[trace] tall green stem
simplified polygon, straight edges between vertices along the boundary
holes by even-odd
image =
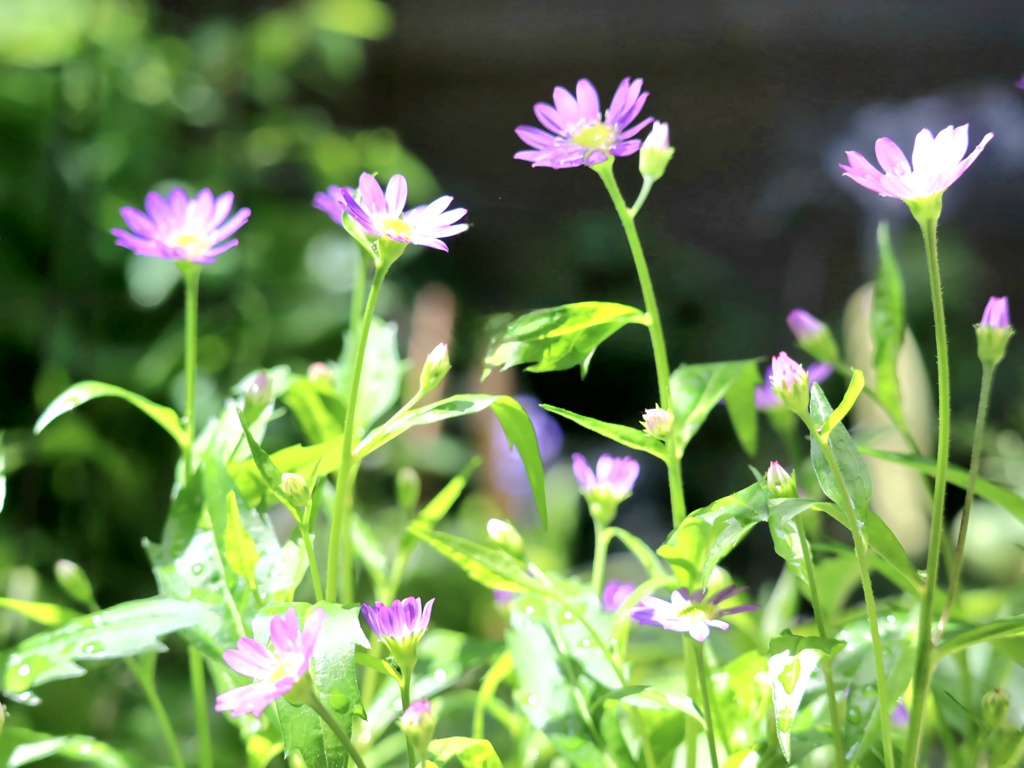
[[[715,736],[713,722],[713,716],[710,697],[708,676],[704,656],[704,645],[695,641],[696,651],[695,655],[704,711],[707,733],[708,745],[712,768],[718,768],[717,746]]]
[[[195,394],[197,359],[197,340],[199,284],[202,265],[181,261],[178,265],[183,277],[185,296],[184,359],[185,395],[185,411],[182,419],[186,434],[183,450],[186,483],[191,474],[192,468],[193,446],[195,435]]]
[[[812,551],[807,537],[802,519],[798,517],[796,522],[799,539],[804,555],[805,574],[807,578],[812,608],[819,636],[823,638],[829,637],[825,623],[824,614],[817,587]],[[835,753],[834,764],[840,768],[846,764],[841,725],[832,668],[831,658],[826,657],[821,661],[825,680]]]
[[[412,668],[402,670],[401,697],[403,714],[409,709],[411,702]],[[407,758],[408,757],[409,768],[416,768],[417,762],[416,751],[414,746],[412,737],[406,733]]]
[[[607,556],[607,552],[611,536],[608,533],[606,526],[595,518],[593,521],[595,537],[595,549],[592,572],[592,588],[600,598],[602,592]]]
[[[312,693],[308,698],[306,702],[320,717],[338,738],[344,748],[348,753],[353,763],[359,768],[367,768],[361,756],[352,743],[348,735],[327,708],[323,706],[316,694]]]
[[[202,653],[197,647],[190,645],[188,649],[190,680],[193,697],[193,704],[197,714],[197,737],[199,748],[199,760],[200,768],[214,768],[212,738],[208,710],[209,706],[206,693],[205,666]]]
[[[155,683],[155,663],[153,668],[154,674],[147,673],[136,659],[127,656],[124,661],[141,688],[156,718],[173,764],[177,768],[185,768],[185,762],[180,749],[174,727],[158,693]],[[97,605],[94,610],[100,610]]]
[[[632,254],[644,301],[646,314],[649,321],[649,330],[654,356],[661,408],[673,413],[670,383],[670,370],[665,337],[651,277],[635,223],[635,213],[628,208],[615,178],[612,161],[592,166],[603,182],[609,194],[624,230]],[[674,429],[666,439],[668,473],[671,507],[674,526],[679,526],[686,514],[686,508],[681,463],[681,448],[678,444]]]
[[[981,389],[975,427],[966,493],[954,555],[945,605],[937,625],[933,643],[937,643],[948,621],[957,593],[958,584],[961,572],[969,520],[974,498],[976,481],[979,469],[981,449],[990,399],[994,367],[991,363],[983,363]]]
[[[939,559],[944,528],[944,510],[949,453],[951,410],[949,356],[937,246],[937,231],[938,215],[937,211],[934,216],[918,218],[925,244],[936,340],[938,391],[938,436],[930,537],[927,557],[925,589],[920,608],[911,715],[904,752],[907,766],[918,765],[922,745],[924,719],[932,673],[932,622],[939,567]]]
[[[355,600],[355,565],[352,553],[351,518],[353,498],[352,479],[354,438],[358,411],[358,400],[363,363],[374,311],[387,271],[386,265],[376,269],[361,322],[358,345],[356,350],[346,408],[346,413],[339,469],[336,481],[334,509],[330,532],[325,597],[328,602],[334,602],[337,596],[339,555],[344,562],[344,568],[342,572],[341,601],[347,603]]]
[[[813,426],[810,433],[818,443],[836,482],[841,498],[840,504],[847,516],[847,524],[851,532],[861,577],[872,642],[872,647],[876,671],[880,716],[880,724],[884,758],[886,768],[894,768],[895,764],[892,744],[888,687],[880,634],[878,629],[877,612],[871,579],[867,547],[852,499],[827,436],[823,438]],[[909,767],[917,763],[906,763]]]

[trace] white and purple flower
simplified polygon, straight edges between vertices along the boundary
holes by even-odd
[[[514,158],[531,162],[534,167],[549,167],[555,169],[594,165],[615,157],[626,157],[640,150],[642,141],[633,137],[654,120],[649,117],[631,126],[643,108],[649,94],[642,91],[643,80],[625,78],[618,87],[607,110],[602,115],[598,93],[589,79],[579,79],[575,97],[561,85],[553,90],[553,105],[539,102],[533,107],[537,119],[544,129],[523,125],[516,128],[515,133],[533,149],[517,151]]]
[[[721,609],[720,604],[741,592],[744,588],[730,586],[709,599],[706,590],[701,589],[691,593],[685,588],[674,591],[669,601],[651,596],[643,597],[629,615],[641,624],[659,626],[667,630],[689,634],[696,642],[704,642],[710,634],[710,628],[728,629],[730,624],[721,620],[722,616],[757,610],[757,605],[742,605]]]
[[[119,210],[129,230],[117,228],[110,231],[116,238],[115,244],[142,256],[203,264],[214,263],[219,255],[238,245],[238,239],[226,240],[248,221],[251,211],[247,208],[240,209],[229,218],[234,202],[234,193],[226,192],[215,198],[210,189],[203,189],[191,200],[183,189],[174,188],[166,198],[151,190],[145,197],[145,212],[127,205]]]

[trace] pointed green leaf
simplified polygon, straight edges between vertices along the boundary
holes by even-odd
[[[992,621],[980,626],[967,628],[958,628],[949,630],[937,647],[937,653],[940,658],[956,653],[978,643],[994,641],[1024,635],[1024,614]]]
[[[279,450],[269,456],[270,465],[277,468],[279,473],[290,472],[303,474],[303,470],[318,464],[318,475],[323,476],[336,472],[340,464],[342,438],[338,437],[323,443],[311,446],[295,445]],[[255,459],[233,462],[228,469],[231,477],[245,501],[253,506],[261,504],[267,496],[268,484]],[[265,463],[263,469],[269,469]]]
[[[541,585],[527,573],[522,562],[500,550],[442,532],[432,530],[422,523],[413,521],[408,528],[409,532],[426,543],[463,570],[472,579],[486,588],[517,592],[537,590]]]
[[[569,420],[601,436],[609,439],[627,448],[645,452],[665,460],[666,454],[664,443],[639,429],[622,425],[605,422],[592,418],[580,415],[564,409],[548,405],[541,405],[545,410]]]
[[[740,491],[717,501],[688,515],[656,552],[669,562],[680,581],[680,586],[693,589],[706,587],[715,566],[736,547],[755,525],[768,519],[767,495],[761,484],[755,483]]]
[[[345,408],[334,387],[324,383],[314,382],[304,377],[296,377],[290,384],[287,392],[282,396],[281,400],[298,422],[303,432],[311,443],[322,443],[342,435]]]
[[[579,366],[582,376],[586,376],[590,361],[597,347],[605,340],[627,324],[649,324],[646,314],[640,310],[626,305],[603,302],[581,302],[533,311],[514,319],[509,315],[496,316],[488,323],[491,337],[485,359],[485,378],[495,366],[503,370],[519,365],[530,365],[526,370],[533,373],[565,370]]]
[[[826,495],[841,506],[852,503],[858,515],[862,520],[867,510],[872,492],[870,475],[856,445],[843,425],[838,423],[829,435],[828,440],[850,496],[849,500],[843,499],[840,487],[821,449],[816,440],[811,439],[811,454],[812,464],[819,483]],[[827,423],[832,413],[832,409],[819,385],[815,384],[811,387],[810,410],[813,421],[817,424]]]
[[[755,406],[754,389],[762,383],[762,376],[756,361],[750,361],[746,368],[734,381],[725,394],[725,401],[727,413],[740,446],[749,457],[753,458],[757,454],[758,443],[759,417]]]
[[[186,438],[177,413],[171,408],[157,404],[142,396],[121,387],[96,381],[84,381],[71,386],[49,404],[34,426],[34,433],[38,434],[55,419],[85,403],[101,397],[116,397],[133,405],[164,429],[180,446],[184,445]]]
[[[851,369],[851,379],[840,405],[829,416],[819,433],[824,437],[829,436],[851,410],[864,387],[865,382],[863,372],[858,369]]]
[[[203,605],[156,597],[126,602],[98,612],[77,618],[56,629],[30,636],[8,652],[3,680],[4,695],[23,701],[32,699],[31,689],[52,681],[82,676],[86,672],[77,662],[81,661],[120,658],[153,651],[160,652],[167,650],[159,638],[164,635],[190,627],[204,620],[208,614]]]
[[[703,424],[711,412],[726,395],[735,382],[742,377],[748,377],[751,365],[757,366],[754,359],[679,366],[670,376],[671,395],[676,427],[680,435],[680,447],[685,448]]]
[[[902,421],[902,412],[897,367],[898,355],[904,339],[906,325],[904,281],[891,242],[888,222],[880,221],[877,230],[877,239],[879,258],[874,284],[870,320],[871,335],[874,347],[875,392],[880,402],[887,412]]]
[[[81,616],[80,612],[57,604],[42,602],[29,601],[0,596],[0,609],[14,612],[26,617],[39,624],[46,626],[58,626]]]
[[[235,493],[231,491],[227,496],[227,522],[224,540],[224,556],[229,567],[237,574],[242,577],[254,592],[258,590],[255,571],[259,558],[259,554],[255,543],[242,523]]]
[[[776,552],[797,577],[806,584],[807,580],[805,560],[811,554],[804,551],[799,533],[797,517],[803,512],[817,507],[817,502],[804,499],[768,499],[768,523],[774,546]]]
[[[3,738],[0,744],[0,764],[12,768],[31,765],[53,757],[66,761],[93,765],[99,768],[129,768],[136,763],[127,759],[111,745],[88,736],[80,735],[55,736],[30,730],[26,728],[7,726],[3,731]]]
[[[464,768],[502,768],[502,764],[496,753],[492,744],[487,739],[475,739],[464,737],[451,737],[442,739],[436,739],[429,744],[429,751],[440,764],[456,758]]]

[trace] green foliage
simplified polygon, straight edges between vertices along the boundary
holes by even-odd
[[[0,764],[12,768],[19,768],[52,758],[59,758],[73,762],[92,765],[102,768],[128,768],[134,764],[112,746],[89,736],[79,735],[56,736],[18,727],[6,727],[3,732],[4,736],[0,744]]]
[[[670,381],[673,411],[675,416],[675,427],[680,435],[679,445],[681,450],[685,449],[712,411],[735,386],[739,387],[733,395],[734,399],[743,396],[745,391],[753,392],[752,376],[757,376],[757,360],[740,360],[724,362],[686,365],[679,366],[671,375]],[[734,427],[741,440],[750,445],[749,411],[734,406],[729,416],[740,421],[734,421]]]
[[[430,752],[434,758],[443,764],[447,761],[457,759],[464,768],[502,768],[502,763],[496,753],[492,744],[487,740],[462,737],[451,737],[432,741],[430,745]]]
[[[838,480],[829,466],[823,451],[815,440],[811,440],[811,459],[815,474],[824,493],[839,505],[852,504],[859,518],[864,519],[872,493],[870,474],[856,446],[843,424],[836,424],[827,437],[849,496],[845,499]],[[832,409],[820,387],[816,384],[811,387],[810,410],[814,424],[827,424],[832,414]]]
[[[517,365],[528,365],[527,371],[535,373],[565,370],[579,366],[583,377],[587,375],[591,359],[599,345],[618,330],[629,324],[647,325],[649,321],[645,313],[633,307],[613,303],[589,301],[536,310],[513,319],[511,315],[503,315],[493,318],[489,324],[490,340],[484,361],[486,377],[492,368],[500,367],[501,371]]]
[[[580,415],[564,409],[548,405],[541,405],[545,410],[569,420],[600,436],[605,437],[627,448],[645,452],[665,460],[666,456],[665,446],[663,442],[636,428],[606,422]]]
[[[904,424],[903,419],[897,367],[899,352],[903,342],[906,327],[904,282],[891,242],[888,222],[880,221],[877,230],[877,239],[879,259],[873,289],[873,296],[870,319],[871,333],[875,351],[874,361],[875,381],[874,389],[880,404],[899,424]]]

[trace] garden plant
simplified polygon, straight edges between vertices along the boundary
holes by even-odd
[[[99,380],[73,384],[40,413],[35,432],[99,398],[118,398],[153,420],[180,449],[161,539],[143,543],[157,587],[152,597],[102,607],[83,568],[66,559],[54,565],[65,603],[3,599],[0,608],[31,618],[38,630],[3,652],[0,757],[13,767],[54,759],[111,767],[146,765],[136,744],[103,742],[87,734],[43,733],[18,722],[52,683],[122,664],[153,714],[161,766],[214,768],[220,717],[234,727],[247,766],[561,766],[623,768],[802,766],[1024,766],[1024,737],[1019,720],[1024,623],[1020,595],[965,583],[963,566],[974,499],[999,504],[1024,524],[1024,496],[981,475],[990,392],[1013,333],[1008,298],[994,296],[979,314],[975,349],[948,349],[937,232],[944,197],[994,138],[988,133],[971,150],[968,125],[922,128],[908,157],[890,138],[877,139],[874,164],[854,150],[834,172],[894,202],[892,216],[910,214],[920,227],[924,247],[896,255],[885,225],[879,226],[870,325],[874,357],[865,371],[853,366],[826,323],[798,308],[786,318],[808,366],[791,349],[740,360],[683,363],[669,346],[637,224],[645,203],[673,165],[669,126],[652,118],[642,80],[625,78],[605,105],[587,78],[534,106],[535,124],[514,128],[525,147],[514,156],[535,166],[537,186],[552,172],[586,174],[604,187],[623,231],[621,256],[635,265],[637,306],[578,296],[493,323],[480,365],[484,374],[521,366],[532,375],[577,369],[582,377],[608,337],[633,324],[646,330],[657,385],[628,425],[545,404],[546,414],[607,441],[596,463],[576,453],[571,466],[593,528],[593,567],[582,573],[547,565],[533,547],[557,521],[549,507],[536,414],[514,397],[498,394],[435,395],[452,369],[446,343],[427,355],[412,395],[398,401],[405,370],[393,358],[394,337],[378,310],[387,278],[414,246],[445,259],[473,217],[449,195],[418,206],[404,174],[380,178],[373,169],[315,194],[311,203],[359,245],[353,304],[337,359],[298,371],[280,364],[246,375],[215,417],[199,424],[194,412],[204,264],[245,257],[246,222],[261,215],[229,191],[159,187],[119,213],[124,223],[111,232],[126,259],[151,258],[181,272],[184,297],[184,412]],[[458,525],[460,505],[482,462],[475,456],[426,499],[416,472],[397,470],[386,525],[363,481],[402,451],[430,451],[430,442],[410,441],[419,428],[478,414],[497,419],[537,519],[492,518],[483,530]],[[935,319],[936,444],[924,444],[908,425],[897,362],[907,337],[902,270],[926,270]],[[683,459],[714,412],[728,417],[737,438],[736,462],[756,454],[761,423],[778,432],[789,454],[752,470],[749,485],[699,508],[687,495]],[[914,470],[933,497],[926,557],[916,564],[872,504],[872,479],[865,458]],[[615,523],[642,471],[666,478],[672,525],[655,548]],[[950,465],[952,362],[979,368],[978,401],[955,406],[975,427],[970,466]],[[782,568],[777,581],[748,589],[729,571],[742,540],[758,527],[767,531]],[[480,639],[443,627],[437,616],[461,611],[473,582],[486,590],[499,631]],[[405,569],[428,555],[459,569],[464,589],[410,595]],[[161,693],[167,651],[187,658],[191,711],[171,712]],[[879,407],[902,450],[874,448],[878,434],[848,429],[843,423],[863,400]],[[283,419],[302,429],[302,443],[266,449],[267,427]],[[610,579],[608,551],[614,542],[633,563],[635,582]],[[950,526],[946,506],[950,485],[966,492],[960,520]],[[846,391],[831,403],[819,384],[843,380]],[[630,203],[619,184],[626,178],[640,190]]]

